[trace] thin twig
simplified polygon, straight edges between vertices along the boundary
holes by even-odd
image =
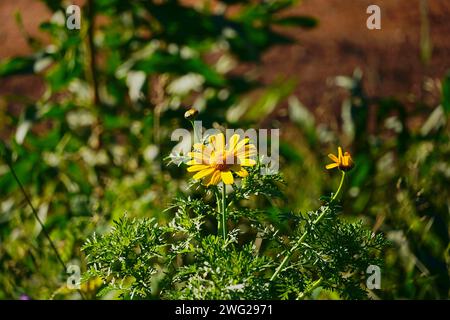
[[[99,106],[101,102],[100,100],[98,79],[97,75],[96,66],[96,52],[94,40],[95,22],[95,14],[93,0],[87,0],[86,6],[87,10],[88,23],[87,38],[87,52],[88,64],[88,76],[92,86],[93,90],[93,101],[95,106]]]
[[[59,262],[65,270],[67,270],[66,266],[61,257],[56,247],[51,239],[49,234],[44,225],[38,214],[31,201],[22,184],[18,178],[14,169],[12,165],[9,161],[6,161],[9,168],[15,180],[19,186],[21,190],[21,191],[25,198],[32,211],[33,214],[41,227],[44,234],[51,246],[51,247],[55,254]]]
[[[271,282],[275,280],[275,279],[281,271],[292,255],[303,242],[307,235],[308,235],[308,231],[306,230],[300,238],[288,252],[270,279]],[[331,199],[329,203],[330,204],[335,200],[340,192],[344,182],[345,176],[345,171],[341,171],[342,173],[341,180],[338,188],[336,192]],[[314,222],[313,220],[313,225],[315,225],[320,222],[325,215],[328,211],[329,210],[324,210],[320,215]]]
[[[227,234],[227,217],[226,215],[227,211],[226,200],[226,186],[225,182],[223,182],[222,195],[222,233],[224,240],[226,240]]]
[[[47,239],[59,262],[65,271],[67,271],[67,267],[57,249],[55,245],[50,236],[50,235],[32,203],[30,198],[25,190],[24,186],[19,179],[14,169],[12,164],[7,157],[3,157],[14,179],[18,185],[27,203],[31,209],[34,216],[38,222],[41,227],[42,231],[44,235]],[[83,300],[86,298],[83,293],[79,288],[77,290]]]
[[[303,299],[304,298],[321,284],[323,280],[324,279],[320,278],[316,281],[308,288],[303,292],[298,295],[297,300]]]

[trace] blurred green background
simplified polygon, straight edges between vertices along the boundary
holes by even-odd
[[[0,167],[0,299],[17,299],[24,296],[34,299],[79,298],[78,293],[65,288],[68,275],[59,262],[6,164],[10,161],[65,263],[85,266],[80,246],[94,232],[104,233],[124,212],[133,217],[155,217],[162,222],[169,219],[163,211],[176,195],[189,194],[185,169],[167,165],[166,158],[177,144],[169,139],[174,128],[190,128],[182,114],[192,106],[200,111],[199,117],[206,128],[280,128],[280,167],[286,182],[286,201],[264,204],[267,211],[309,210],[320,205],[319,197],[334,190],[340,177],[325,172],[326,156],[340,145],[352,151],[356,166],[347,180],[343,200],[345,215],[350,221],[359,218],[375,231],[384,233],[392,244],[385,253],[385,264],[382,269],[382,289],[371,292],[372,299],[449,299],[449,215],[450,145],[449,141],[450,83],[449,65],[450,45],[444,35],[450,28],[445,15],[450,13],[450,5],[429,1],[377,1],[383,11],[382,30],[370,31],[365,28],[367,1],[353,4],[319,0],[299,1],[141,1],[99,0],[73,1],[82,7],[81,30],[68,30],[65,26],[65,8],[71,3],[57,0],[25,1],[2,0],[0,14],[6,21],[0,28],[0,132],[2,157]],[[95,297],[95,286],[83,289],[88,298]]]

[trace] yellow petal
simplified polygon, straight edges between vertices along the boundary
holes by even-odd
[[[194,152],[190,152],[189,151],[188,156],[197,160],[200,162],[204,162],[208,163],[208,161],[206,161],[210,158],[212,151],[213,153],[213,149],[210,147],[203,146],[202,149]]]
[[[229,171],[224,171],[222,172],[221,173],[221,177],[223,182],[228,185],[233,184],[234,180],[232,173]]]
[[[337,157],[333,154],[328,154],[328,157],[333,161],[338,163],[339,161],[338,157]]]
[[[353,165],[354,163],[352,158],[350,154],[348,153],[347,152],[348,159],[348,163],[349,165]]]
[[[228,146],[228,150],[229,152],[233,152],[240,138],[241,137],[237,134],[234,134],[229,140]]]
[[[237,143],[236,147],[235,148],[236,152],[240,151],[241,148],[245,147],[245,145],[249,142],[249,138],[245,138],[243,139]]]
[[[340,163],[342,160],[343,155],[342,154],[342,148],[340,147],[338,147],[338,158]]]
[[[214,153],[215,152],[213,147],[211,146],[209,146],[202,150],[203,156],[207,158],[213,155]]]
[[[212,185],[216,185],[220,182],[221,176],[221,172],[218,170],[217,170],[209,177],[205,178],[204,182],[206,186]]]
[[[196,143],[193,145],[193,149],[196,150],[200,151],[204,149],[202,148],[205,148],[205,145],[202,143]]]
[[[199,165],[202,163],[200,162],[195,161],[197,160],[191,160],[186,163],[188,166]]]
[[[256,161],[252,159],[239,158],[238,161],[239,159],[238,163],[242,166],[254,166],[256,163]]]
[[[256,148],[252,147],[254,148],[250,147],[251,145],[250,146],[245,148],[246,149],[241,149],[241,151],[237,152],[236,155],[238,157],[243,157],[247,158],[255,156],[257,153],[257,152]]]
[[[217,133],[214,144],[214,148],[216,152],[223,152],[225,148],[225,137],[223,133],[219,133],[218,135]]]
[[[199,163],[197,164],[207,163],[208,157],[205,153],[195,152],[190,152],[189,151],[188,156],[192,158],[193,161],[197,161]]]
[[[248,176],[248,174],[247,170],[243,168],[239,168],[238,170],[233,170],[238,176],[243,178]]]
[[[332,169],[336,167],[338,167],[338,163],[334,163],[326,165],[326,169]]]
[[[245,150],[255,150],[256,152],[256,147],[252,144],[247,144],[238,148],[237,146],[236,148],[236,152],[241,152]]]
[[[198,172],[198,173],[193,176],[193,178],[198,180],[211,174],[215,171],[215,168],[210,168],[203,170]]]
[[[220,177],[220,171],[217,170],[215,171],[211,174],[208,176],[204,178],[202,183],[207,186],[209,186],[211,184],[211,180],[213,179],[216,174],[219,174]]]
[[[345,152],[344,154],[345,155],[343,156],[348,158],[348,163],[352,163],[353,161],[353,160],[350,153],[349,152]]]
[[[220,172],[218,169],[211,174],[203,179],[203,184],[208,187],[208,186],[213,185],[217,185],[220,181]]]
[[[187,168],[188,173],[189,172],[193,172],[200,171],[211,167],[207,166],[208,165],[194,165],[192,166]]]
[[[348,166],[348,157],[347,156],[343,156],[342,160],[342,164],[345,166]]]

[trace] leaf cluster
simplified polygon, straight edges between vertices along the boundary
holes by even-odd
[[[374,235],[363,227],[362,222],[350,223],[339,217],[340,207],[332,202],[327,202],[316,211],[286,215],[292,230],[285,231],[257,216],[265,212],[234,206],[231,217],[243,219],[246,214],[253,213],[248,226],[253,232],[247,231],[244,237],[237,223],[224,240],[213,226],[220,217],[217,209],[207,203],[204,198],[180,198],[166,212],[174,215],[167,224],[158,225],[151,219],[138,220],[125,218],[119,220],[112,231],[102,236],[94,236],[83,248],[87,255],[89,269],[88,276],[100,276],[110,289],[121,290],[123,297],[175,299],[292,299],[308,297],[311,284],[320,279],[322,289],[336,292],[343,298],[363,298],[367,296],[365,289],[365,271],[369,265],[382,265],[380,254],[387,243],[382,235]],[[240,187],[254,197],[248,190],[260,190],[259,186],[245,187],[257,180],[253,171]],[[276,279],[270,279],[283,258],[291,253],[293,254]],[[280,180],[280,176],[267,176],[263,179],[276,185]],[[237,219],[230,218],[229,224]],[[256,235],[249,238],[248,234]]]

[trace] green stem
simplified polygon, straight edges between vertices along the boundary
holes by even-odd
[[[37,211],[33,205],[30,198],[25,190],[16,173],[12,165],[8,160],[7,164],[12,175],[19,187],[21,191],[35,218],[39,224],[44,235],[47,239],[59,263],[60,263],[64,270],[68,270],[64,262],[51,238],[49,233],[46,228],[43,222],[40,218],[37,212]]]
[[[57,249],[51,238],[49,233],[46,228],[43,222],[40,218],[27,193],[23,185],[19,179],[14,169],[12,164],[9,159],[5,159],[8,167],[14,179],[18,185],[21,191],[35,218],[39,224],[43,233],[45,237],[48,241],[52,250],[55,254],[56,258],[63,268],[66,273],[67,267]],[[78,292],[83,300],[85,300],[85,296],[81,290],[77,289]]]
[[[194,139],[194,144],[197,143],[201,143],[202,141],[201,136],[201,132],[198,132],[197,127],[196,129],[195,121],[189,120],[191,124],[193,129]]]
[[[311,292],[318,287],[321,283],[323,279],[321,278],[318,279],[318,280],[314,282],[311,286],[304,291],[305,292],[300,293],[297,299],[302,299]]]
[[[292,255],[298,248],[301,245],[308,234],[306,230],[300,238],[288,252],[287,254],[270,279],[270,281],[273,281],[278,275],[284,267]],[[341,171],[342,173],[341,180],[338,188],[336,192],[331,199],[330,202],[331,203],[336,199],[342,188],[345,176],[345,172]],[[313,223],[315,225],[320,222],[327,212],[327,210],[324,210],[320,215]]]
[[[330,203],[334,201],[335,200],[337,196],[340,192],[344,182],[345,176],[345,171],[341,171],[342,174],[340,183],[338,188],[336,192],[331,199]]]
[[[227,209],[226,204],[226,185],[227,184],[223,183],[222,194],[222,231],[223,239],[226,240],[227,233],[226,226],[226,213]]]
[[[89,22],[88,26],[87,35],[87,46],[88,52],[87,56],[88,62],[88,77],[93,89],[93,102],[96,107],[99,107],[100,103],[99,86],[97,73],[96,66],[96,50],[94,40],[95,18],[96,14],[94,10],[94,4],[93,0],[88,0],[86,5],[87,9],[87,14]]]
[[[217,212],[220,214],[222,210],[221,207],[220,194],[218,189],[216,188],[214,188],[214,193],[216,198],[217,208]],[[221,219],[218,218],[217,221],[217,233],[219,233],[221,229]]]
[[[190,120],[189,121],[193,129],[194,139],[194,143],[193,143],[194,145],[197,141],[196,140],[197,137],[195,128],[194,121]]]

